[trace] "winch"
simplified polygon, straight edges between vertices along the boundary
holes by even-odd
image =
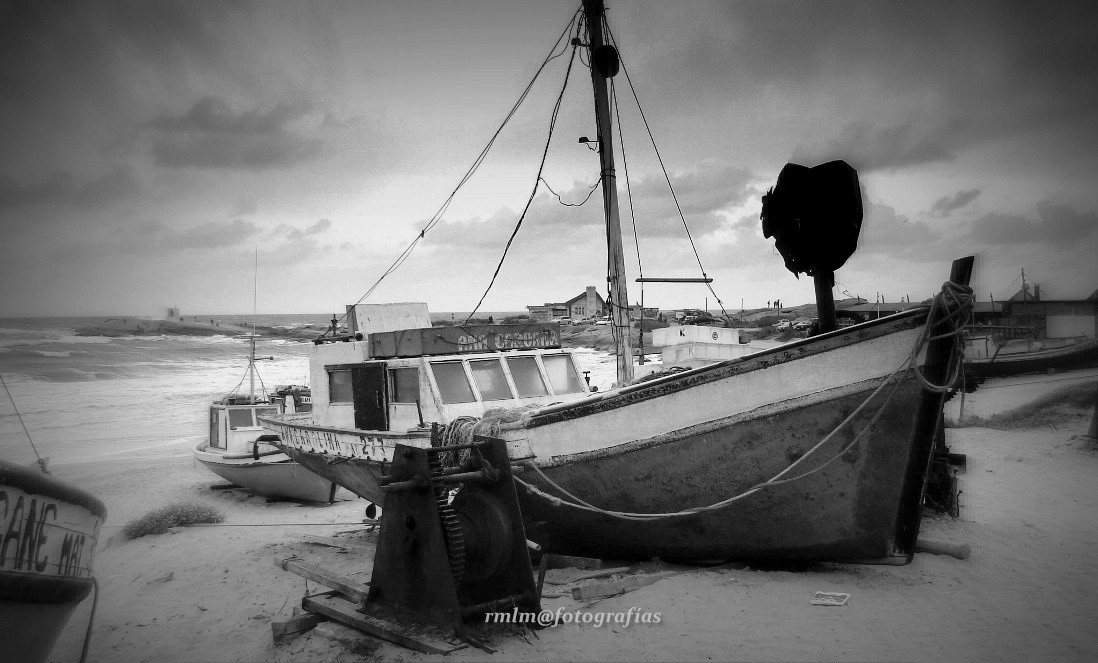
[[[505,441],[476,436],[472,443],[422,448],[397,444],[389,473],[380,479],[385,496],[366,609],[377,605],[462,632],[464,622],[489,612],[505,610],[531,614],[530,624],[540,609],[525,534]],[[437,429],[432,436],[433,445],[440,444]]]

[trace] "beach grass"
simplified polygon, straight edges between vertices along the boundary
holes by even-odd
[[[953,428],[976,427],[992,428],[1001,430],[1028,429],[1049,426],[1055,427],[1055,423],[1084,419],[1092,415],[1098,395],[1098,383],[1089,382],[1070,386],[1047,395],[1035,401],[1011,410],[987,417],[967,416],[961,421],[951,424]]]
[[[142,516],[127,523],[124,527],[124,533],[128,539],[134,539],[148,535],[165,533],[174,527],[186,526],[200,524],[218,523],[224,521],[224,515],[216,509],[208,505],[198,502],[178,502],[154,510]]]

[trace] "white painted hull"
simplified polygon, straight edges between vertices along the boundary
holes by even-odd
[[[316,502],[327,502],[332,495],[332,482],[304,468],[282,453],[263,455],[257,462],[252,455],[241,459],[241,454],[228,455],[209,451],[204,443],[195,449],[195,458],[212,472],[229,482],[261,495]]]

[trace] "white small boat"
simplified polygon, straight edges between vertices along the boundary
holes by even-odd
[[[107,515],[106,506],[97,498],[34,469],[0,460],[0,616],[0,656],[4,661],[39,662],[46,660],[73,612],[93,589],[92,564],[101,526]]]
[[[272,444],[278,438],[262,428],[256,417],[304,411],[310,407],[309,396],[304,388],[289,388],[277,390],[284,396],[271,396],[260,383],[260,392],[256,394],[255,335],[246,335],[251,347],[248,369],[250,388],[248,394],[232,393],[210,405],[210,438],[198,444],[194,451],[194,457],[213,473],[236,485],[264,496],[317,502],[330,501],[334,498],[335,484],[309,471],[294,461]]]

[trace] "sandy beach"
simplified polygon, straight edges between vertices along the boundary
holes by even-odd
[[[499,660],[966,661],[1092,660],[1098,653],[1093,591],[1098,585],[1098,445],[1082,437],[1090,425],[1090,414],[1032,429],[947,428],[947,441],[954,452],[967,454],[960,518],[932,517],[923,520],[923,537],[971,544],[969,559],[919,553],[908,566],[812,565],[805,568],[728,568],[692,570],[626,594],[585,606],[569,597],[545,598],[543,608],[603,612],[645,611],[661,613],[659,624],[559,626],[524,635],[497,628],[489,633],[496,655],[470,648],[449,655],[454,660]],[[316,585],[275,566],[274,559],[295,556],[367,582],[376,535],[362,524],[366,502],[348,497],[331,506],[273,502],[235,490],[210,490],[219,480],[186,456],[177,454],[159,461],[57,465],[53,473],[98,495],[111,510],[94,566],[100,587],[89,658],[96,662],[437,660],[379,641],[331,623],[275,644],[270,620],[287,616]],[[154,508],[181,500],[200,500],[225,512],[225,522],[130,540],[119,535],[122,525]],[[985,416],[1028,402],[1062,385],[1042,375],[993,381],[966,399],[966,414]],[[50,660],[58,662],[78,661],[92,602],[90,597],[75,613]],[[851,599],[842,607],[817,607],[808,602],[816,591],[849,593]],[[1097,371],[1054,377],[1093,383]],[[315,543],[323,539],[344,542],[340,548]]]

